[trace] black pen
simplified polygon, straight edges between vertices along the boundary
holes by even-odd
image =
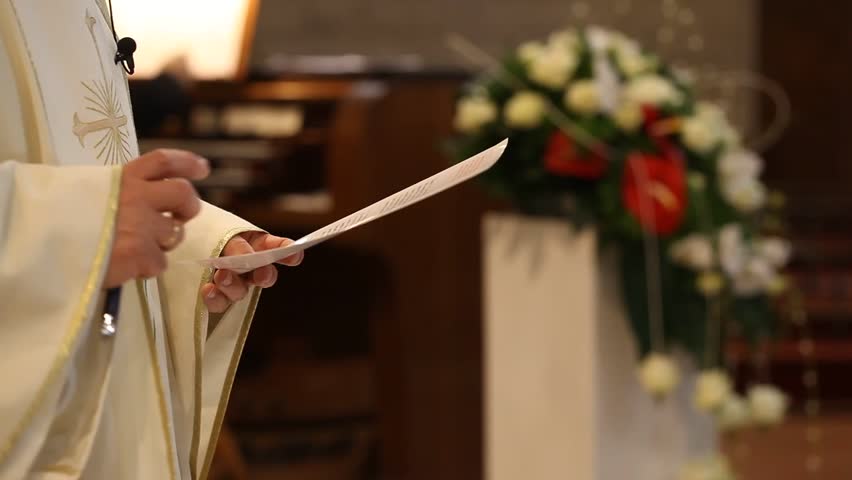
[[[101,326],[101,334],[110,337],[115,335],[116,331],[122,288],[120,286],[108,289],[104,307],[103,320]]]

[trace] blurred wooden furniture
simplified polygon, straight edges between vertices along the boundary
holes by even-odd
[[[243,456],[238,442],[234,434],[226,424],[220,432],[210,479],[213,480],[249,480],[248,467]]]
[[[481,478],[481,360],[479,220],[486,203],[473,185],[466,185],[310,250],[303,267],[282,271],[278,285],[263,295],[233,391],[227,421],[230,432],[223,440],[216,463],[234,478],[240,478],[238,452],[248,468],[248,478],[466,480]],[[211,158],[214,175],[197,186],[204,197],[277,234],[298,237],[447,167],[451,161],[441,153],[441,142],[449,132],[455,99],[462,77],[444,75],[365,78],[307,78],[245,83],[201,83],[192,88],[185,107],[166,117],[142,137],[143,150],[166,146],[191,149]]]
[[[723,449],[728,455],[739,480],[804,480],[808,479],[831,480],[841,480],[852,478],[852,457],[848,453],[848,442],[852,435],[852,417],[847,413],[826,414],[812,423],[802,416],[794,416],[777,428],[764,431],[760,430],[747,431],[726,437],[723,441]],[[813,433],[808,434],[815,427],[819,430],[820,444],[815,450],[807,438],[813,438]]]
[[[772,345],[769,352],[772,379],[794,394],[796,416],[776,430],[747,432],[726,440],[726,451],[730,453],[739,478],[746,480],[776,479],[783,480],[852,478],[852,464],[844,446],[852,434],[849,412],[852,407],[852,384],[847,380],[852,364],[852,232],[849,219],[852,196],[849,184],[852,179],[852,141],[845,116],[852,106],[852,99],[847,92],[852,79],[852,66],[845,61],[852,49],[848,20],[852,14],[852,3],[835,1],[817,8],[792,0],[763,0],[760,7],[761,59],[763,73],[781,84],[790,96],[793,108],[793,122],[781,140],[767,152],[767,178],[789,196],[789,222],[796,253],[791,271],[804,292],[810,327],[814,337],[813,354],[819,374],[819,416],[808,420],[801,412],[806,397],[803,385],[804,364],[799,337],[791,334]]]
[[[852,14],[852,4],[845,2],[831,2],[822,8],[814,8],[793,0],[763,0],[760,7],[761,63],[763,73],[778,82],[789,94],[793,109],[793,122],[780,141],[767,152],[767,175],[769,183],[778,187],[789,197],[789,223],[797,255],[791,269],[804,292],[810,325],[815,340],[814,353],[820,375],[820,394],[825,409],[847,411],[852,405],[852,386],[845,380],[852,365],[852,232],[849,219],[852,196],[849,184],[852,179],[852,137],[848,133],[846,114],[852,107],[852,99],[847,92],[852,80],[852,66],[845,61],[852,49],[848,20]],[[797,336],[790,336],[772,347],[773,376],[798,398],[802,398],[802,357]]]

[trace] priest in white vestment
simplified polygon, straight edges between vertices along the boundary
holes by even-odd
[[[206,162],[186,152],[160,152],[139,159],[125,73],[114,61],[116,46],[104,0],[0,0],[0,335],[0,479],[206,479],[237,364],[261,287],[270,286],[276,279],[275,267],[267,266],[243,276],[203,269],[194,260],[280,246],[283,241],[224,211],[198,201],[187,181],[207,175]],[[120,310],[115,332],[101,323],[106,288],[123,285]],[[292,266],[302,257],[284,260]]]

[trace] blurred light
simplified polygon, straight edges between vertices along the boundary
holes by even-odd
[[[687,43],[690,50],[697,52],[703,50],[704,46],[704,40],[702,36],[695,34],[690,36]]]
[[[135,55],[137,71],[136,77],[154,77],[169,63],[179,57],[185,57],[190,76],[197,79],[231,79],[238,73],[244,34],[251,5],[255,0],[113,0],[116,28],[119,35],[133,37],[140,47]]]
[[[678,17],[679,22],[684,25],[690,25],[694,24],[696,19],[695,14],[691,9],[685,8],[679,12]]]
[[[679,10],[679,6],[676,0],[663,0],[661,8],[664,17],[668,19],[674,19],[677,15]]]
[[[669,44],[673,42],[675,34],[673,30],[669,27],[664,26],[657,30],[657,39],[658,43],[663,44]]]
[[[615,6],[615,12],[620,15],[626,15],[630,13],[632,9],[632,0],[620,0]]]
[[[580,1],[572,3],[571,9],[573,16],[577,18],[582,20],[587,18],[590,12],[590,7],[588,3]]]

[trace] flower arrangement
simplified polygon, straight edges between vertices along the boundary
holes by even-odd
[[[547,40],[525,43],[499,63],[499,71],[478,78],[468,86],[458,102],[454,126],[459,134],[450,141],[455,156],[461,160],[507,137],[512,139],[502,161],[483,177],[486,187],[524,213],[562,217],[579,227],[594,225],[603,244],[618,248],[623,297],[643,359],[639,371],[640,382],[656,397],[664,397],[679,384],[679,372],[670,355],[676,346],[688,352],[702,369],[694,391],[695,408],[716,415],[720,428],[731,429],[750,423],[769,425],[781,420],[788,401],[780,391],[768,385],[753,386],[744,398],[737,395],[731,381],[722,368],[722,344],[727,335],[736,334],[756,342],[775,334],[774,300],[788,287],[782,271],[791,254],[779,217],[784,197],[770,192],[760,179],[764,161],[746,147],[724,112],[715,105],[697,100],[689,76],[672,68],[623,34],[598,28],[554,32]]]

